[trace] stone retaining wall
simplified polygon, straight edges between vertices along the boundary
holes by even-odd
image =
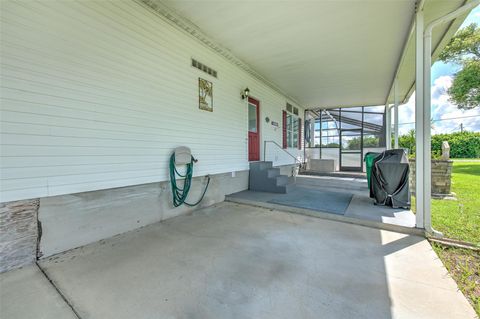
[[[432,180],[431,184],[432,190],[432,197],[442,198],[444,197],[451,196],[451,177],[453,161],[451,160],[432,160]],[[412,193],[415,194],[415,182],[416,184],[415,175],[416,170],[415,167],[415,160],[410,160],[410,188]]]
[[[12,269],[28,264],[33,263],[36,259],[38,235],[38,228],[37,217],[39,205],[39,199],[25,200],[0,203],[0,273]]]

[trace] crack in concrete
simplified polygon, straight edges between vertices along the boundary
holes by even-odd
[[[57,292],[63,300],[71,310],[74,314],[76,318],[81,319],[83,319],[82,318],[74,307],[73,305],[61,291],[55,284],[52,279],[51,279],[43,268],[37,262],[35,263],[38,268],[45,277]]]

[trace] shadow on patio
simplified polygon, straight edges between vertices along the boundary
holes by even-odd
[[[424,238],[304,216],[231,203],[223,203],[194,212],[188,216],[180,216],[42,260],[40,265],[58,289],[81,318],[320,318],[447,318],[463,318],[471,309]],[[50,312],[59,307],[67,309],[60,298],[53,304],[41,291],[50,289],[48,281],[34,287],[20,284],[24,278],[19,273],[33,271],[28,268],[2,274],[2,310],[6,317],[14,319],[23,311],[35,311],[36,316],[47,308]],[[38,303],[35,309],[23,306],[31,299]],[[36,276],[43,276],[38,270]]]

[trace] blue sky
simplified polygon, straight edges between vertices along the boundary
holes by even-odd
[[[432,76],[431,80],[432,90],[432,119],[434,120],[432,130],[432,134],[447,133],[460,130],[461,123],[466,130],[480,132],[480,108],[464,111],[460,110],[453,104],[449,100],[447,91],[451,84],[453,79],[453,75],[459,70],[459,66],[451,63],[436,62],[432,67]],[[415,96],[414,93],[406,104],[399,107],[399,128],[400,134],[404,134],[414,127],[414,104]],[[463,27],[474,22],[480,25],[480,6],[477,6],[469,15],[461,27]]]

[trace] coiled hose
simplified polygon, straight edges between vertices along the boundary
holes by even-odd
[[[193,166],[196,161],[192,155],[190,163],[186,164],[186,171],[183,176],[177,169],[175,163],[175,153],[173,153],[170,158],[170,162],[169,166],[170,170],[170,180],[172,189],[173,199],[173,206],[177,207],[183,204],[190,206],[195,206],[199,204],[203,199],[208,188],[210,181],[210,177],[211,176],[207,175],[207,183],[203,192],[199,200],[193,204],[186,202],[186,199],[190,190],[193,174]],[[177,184],[176,177],[184,178],[183,188],[180,188]]]

